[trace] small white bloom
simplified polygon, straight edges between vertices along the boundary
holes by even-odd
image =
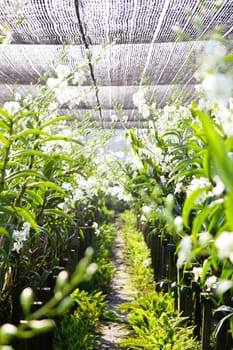
[[[21,108],[19,103],[15,101],[11,101],[9,102],[5,102],[3,106],[3,110],[4,109],[11,115],[13,115],[17,113],[20,109]]]
[[[142,105],[138,108],[140,115],[141,113],[144,119],[148,119],[150,115],[150,111],[147,105],[145,104],[143,105]]]
[[[145,223],[146,221],[147,220],[145,215],[142,215],[140,218],[141,223]]]
[[[152,208],[149,206],[144,205],[143,207],[142,205],[142,211],[145,216],[149,216],[151,214]]]
[[[221,233],[220,236],[216,239],[215,244],[218,250],[218,255],[219,259],[229,258],[232,263],[233,263],[233,232],[229,232],[225,231]]]
[[[190,236],[186,236],[181,239],[179,250],[178,253],[177,268],[180,269],[184,264],[186,262],[190,261],[192,256],[191,252],[192,250],[192,240]]]
[[[186,190],[188,196],[193,192],[199,188],[203,188],[206,187],[211,186],[209,179],[202,177],[198,178],[194,177],[193,178],[191,182],[188,186]],[[204,202],[208,195],[207,195],[206,191],[203,191],[198,197],[195,202],[197,204],[201,204]]]
[[[214,112],[216,120],[220,125],[221,125],[224,130],[225,134],[230,137],[233,136],[233,110],[229,108],[228,108],[222,104],[219,103],[217,109],[216,107]],[[229,100],[229,104],[231,103]]]
[[[214,274],[213,276],[208,277],[205,282],[205,284],[207,288],[207,290],[215,289],[217,285],[217,278]]]
[[[233,281],[229,280],[219,280],[217,284],[217,288],[216,292],[219,294],[223,294],[228,290],[233,287]]]
[[[66,198],[65,198],[63,202],[62,202],[57,205],[58,207],[59,208],[65,212],[68,212],[70,209],[71,203],[70,199]]]
[[[68,77],[71,73],[69,66],[64,65],[60,64],[55,68],[55,71],[59,80],[63,80]]]
[[[33,98],[34,97],[30,94],[27,94],[27,95],[24,100],[26,102],[32,102]]]
[[[193,267],[192,273],[193,271],[195,281],[198,281],[200,279],[203,269],[202,267]]]
[[[149,259],[146,259],[142,261],[142,265],[145,269],[146,268],[150,266],[150,262]]]
[[[98,223],[97,222],[93,222],[92,227],[95,229],[99,228],[98,227]]]
[[[214,195],[218,196],[222,194],[225,188],[225,186],[221,179],[217,174],[213,179],[216,184],[216,185],[213,189],[212,191]]]
[[[198,241],[199,245],[204,245],[210,242],[212,239],[213,238],[211,234],[207,231],[204,231],[199,234],[199,238]]]
[[[27,237],[24,231],[16,230],[14,230],[12,236],[12,237],[15,241],[20,242],[25,241]]]
[[[176,216],[178,217],[175,217],[174,221],[174,225],[176,228],[178,232],[182,232],[183,228],[183,218],[180,216]]]
[[[20,93],[18,92],[16,92],[14,98],[15,96],[15,101],[20,101],[22,97]]]
[[[19,241],[15,241],[13,244],[12,251],[17,251],[15,252],[19,253],[23,246],[23,243]]]
[[[30,232],[31,225],[27,222],[24,222],[23,227],[22,225],[22,230],[25,232],[26,236],[27,238]]]
[[[60,83],[60,80],[56,78],[48,78],[46,83],[49,88],[53,89],[58,87]]]
[[[122,118],[122,122],[126,123],[128,121],[128,117],[129,116],[126,115],[122,116],[121,120]]]
[[[117,115],[111,115],[111,122],[113,123],[118,121],[118,119]]]
[[[57,110],[57,109],[59,106],[57,102],[51,102],[48,107],[48,111],[51,111],[49,112],[56,110]]]
[[[179,182],[177,183],[176,184],[174,193],[176,194],[177,193],[183,192],[182,191],[184,188],[184,184],[181,182]]]
[[[67,182],[65,182],[62,184],[62,188],[67,191],[70,191],[72,188],[72,184]]]
[[[94,232],[96,236],[99,236],[100,232],[99,226],[97,222],[93,222],[92,227],[93,229],[94,227]]]
[[[207,74],[204,79],[202,83],[203,88],[207,98],[214,101],[218,101],[225,102],[231,97],[232,91],[232,81],[230,77],[224,74],[220,73],[216,73],[214,74]]]
[[[145,96],[145,91],[141,89],[142,90],[139,90],[135,93],[133,95],[133,102],[136,107],[137,105],[137,107],[146,103]]]
[[[85,81],[86,80],[85,73],[83,70],[78,70],[80,71],[76,71],[73,75],[72,83],[75,85],[76,84],[82,85]]]

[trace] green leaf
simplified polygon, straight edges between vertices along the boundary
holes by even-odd
[[[27,196],[27,197],[32,199],[36,204],[37,205],[42,205],[43,203],[43,198],[36,192],[32,190],[30,190],[27,188],[25,192],[25,193]]]
[[[224,222],[223,223],[224,216],[223,203],[219,202],[221,203],[219,203],[212,205],[212,210],[210,214],[210,219],[208,227],[208,231],[211,232],[212,232],[213,229],[215,234],[216,229],[220,229],[221,230],[225,227],[223,226]]]
[[[18,178],[25,177],[23,178],[28,177],[34,177],[42,179],[44,179],[44,176],[36,171],[32,170],[21,170],[16,172],[15,172],[6,177],[6,181],[8,181]]]
[[[10,115],[9,115],[7,111],[6,111],[2,108],[0,108],[0,115],[1,115],[7,119],[7,120],[11,120],[12,119]]]
[[[18,134],[13,137],[14,140],[17,140],[25,136],[32,135],[41,135],[49,137],[50,135],[50,134],[41,130],[37,129],[30,129],[26,130]]]
[[[39,144],[43,144],[47,142],[56,141],[64,141],[78,144],[82,146],[85,146],[81,142],[75,139],[63,136],[50,136],[52,137],[48,137],[48,138],[43,140],[39,142]]]
[[[56,160],[52,157],[50,157],[45,161],[43,169],[43,172],[46,178],[50,179],[54,173],[57,168],[57,164]]]
[[[9,141],[1,132],[0,134],[0,140],[7,148],[9,145]]]
[[[61,187],[54,183],[50,181],[39,181],[37,182],[29,183],[27,187],[29,188],[32,187],[39,187],[43,189],[44,191],[48,188],[50,188],[61,193],[65,195],[66,194],[64,190]]]
[[[184,222],[184,224],[188,229],[189,227],[189,219],[190,213],[193,209],[197,209],[197,204],[196,206],[195,202],[202,193],[208,191],[210,188],[210,186],[204,186],[206,187],[199,188],[194,191],[186,198],[183,208],[182,214]]]
[[[228,268],[223,267],[225,268],[222,270],[221,276],[220,274],[220,279],[225,280],[227,280],[231,278],[233,273],[233,272],[232,268],[226,269]]]
[[[21,150],[11,154],[11,158],[22,157],[38,156],[40,157],[47,158],[48,156],[48,155],[41,151],[36,150],[32,150],[26,149],[28,150]]]
[[[11,205],[12,201],[12,199],[14,199],[16,195],[16,193],[12,191],[11,192],[9,191],[5,191],[0,194],[0,208],[1,210],[1,205]]]
[[[59,209],[46,209],[43,211],[43,215],[48,216],[57,216],[62,217],[68,220],[71,224],[75,225],[75,223],[70,215],[69,215],[63,211]]]
[[[9,233],[6,229],[6,228],[1,225],[7,226],[7,223],[0,223],[0,235],[2,235],[9,238]]]
[[[228,153],[223,140],[219,133],[215,130],[214,126],[215,124],[209,116],[204,112],[200,110],[192,110],[193,114],[197,116],[201,121],[207,137],[210,154],[214,162],[217,172],[221,178],[225,185],[228,191],[233,191],[233,180],[232,176],[233,172],[233,164],[232,160],[228,157]]]
[[[34,218],[31,213],[27,210],[23,208],[14,206],[10,206],[12,207],[1,207],[1,210],[9,214],[14,216],[15,217],[20,217],[22,220],[22,218],[29,223],[30,223],[31,227],[36,231],[38,231],[38,227],[36,222]]]
[[[229,225],[229,230],[232,231],[233,231],[233,192],[229,193],[228,193],[225,198],[225,211],[227,223],[228,227]]]
[[[9,257],[7,253],[4,249],[0,247],[0,256],[3,256],[4,260],[4,261],[7,265],[8,267],[10,263]]]
[[[68,120],[75,120],[75,117],[71,116],[60,116],[56,118],[55,118],[52,120],[42,125],[41,128],[42,129],[49,126],[57,123],[61,121]]]
[[[0,128],[6,129],[8,132],[10,129],[10,127],[4,120],[0,119]]]
[[[209,151],[208,153],[207,151],[202,153],[202,163],[204,171],[205,177],[207,178],[211,178],[212,170],[211,164],[211,160],[209,156]]]
[[[213,208],[208,207],[207,208],[203,208],[195,217],[193,221],[192,228],[192,235],[194,243],[194,244],[198,244],[197,243],[198,234],[202,228],[203,223],[204,223],[206,218],[207,218],[210,213],[212,209]]]
[[[80,236],[84,241],[85,235],[82,228],[79,227],[78,230]]]
[[[204,262],[203,267],[201,275],[201,281],[203,284],[206,278],[206,276],[213,263],[212,258],[211,256],[206,259],[208,260],[205,260],[205,264]]]
[[[224,58],[224,61],[228,62],[229,61],[233,61],[233,54],[228,54],[230,55],[226,55]]]
[[[32,228],[36,231],[38,231],[38,227],[36,222],[34,218],[31,213],[27,210],[23,208],[18,207],[14,207],[15,211],[16,209],[17,214],[24,218],[25,220],[25,221],[29,222]]]
[[[185,177],[190,177],[194,175],[198,177],[205,177],[204,169],[198,168],[192,168],[194,169],[190,169],[188,170],[182,171],[172,177],[171,180],[180,179],[178,178]],[[168,184],[170,182],[169,180]]]
[[[230,320],[230,325],[231,333],[233,336],[233,317],[231,317]]]

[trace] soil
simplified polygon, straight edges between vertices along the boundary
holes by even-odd
[[[112,291],[108,297],[108,309],[112,311],[117,315],[121,322],[119,323],[109,323],[101,325],[101,331],[102,335],[99,340],[100,345],[95,350],[116,350],[120,349],[117,345],[123,336],[127,335],[128,332],[126,327],[127,319],[127,315],[122,314],[119,310],[119,305],[133,300],[135,293],[130,288],[131,280],[130,275],[127,270],[128,270],[127,265],[124,258],[124,241],[120,233],[118,233],[115,240],[114,249],[113,263],[116,271],[112,280],[111,287]]]

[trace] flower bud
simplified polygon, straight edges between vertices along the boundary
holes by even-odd
[[[72,297],[68,296],[64,298],[60,303],[57,309],[57,311],[59,314],[63,314],[65,312],[70,309],[70,307],[73,305],[74,301]]]
[[[28,325],[31,329],[37,333],[41,333],[49,331],[53,328],[55,327],[55,322],[53,320],[49,319],[44,319],[42,320],[33,320],[28,322]]]
[[[30,311],[34,298],[33,290],[31,288],[27,287],[22,292],[20,296],[20,302],[25,315],[27,316],[30,312]]]
[[[88,247],[85,252],[85,256],[90,257],[92,257],[94,252],[94,251],[92,247]]]
[[[88,275],[92,276],[97,270],[98,269],[98,265],[96,263],[92,263],[87,267],[87,271],[86,271]]]
[[[17,333],[17,327],[15,325],[8,323],[6,323],[0,327],[0,344],[5,344],[9,343],[11,339],[15,337]]]
[[[56,285],[55,289],[56,291],[61,290],[63,289],[66,284],[67,284],[69,275],[68,275],[67,271],[64,270],[60,272],[58,276],[56,281]]]

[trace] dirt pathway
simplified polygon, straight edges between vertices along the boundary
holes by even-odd
[[[126,316],[120,313],[118,309],[119,305],[125,302],[133,300],[134,296],[134,292],[130,290],[130,276],[127,272],[127,266],[124,260],[124,241],[119,232],[115,240],[113,262],[116,272],[113,278],[111,286],[112,287],[112,291],[108,298],[109,300],[108,306],[109,310],[114,311],[122,322],[126,322]],[[100,344],[95,350],[116,350],[120,348],[116,345],[126,333],[127,335],[127,330],[125,329],[124,324],[118,323],[113,323],[109,324],[102,324],[101,329],[102,335],[99,340]]]

